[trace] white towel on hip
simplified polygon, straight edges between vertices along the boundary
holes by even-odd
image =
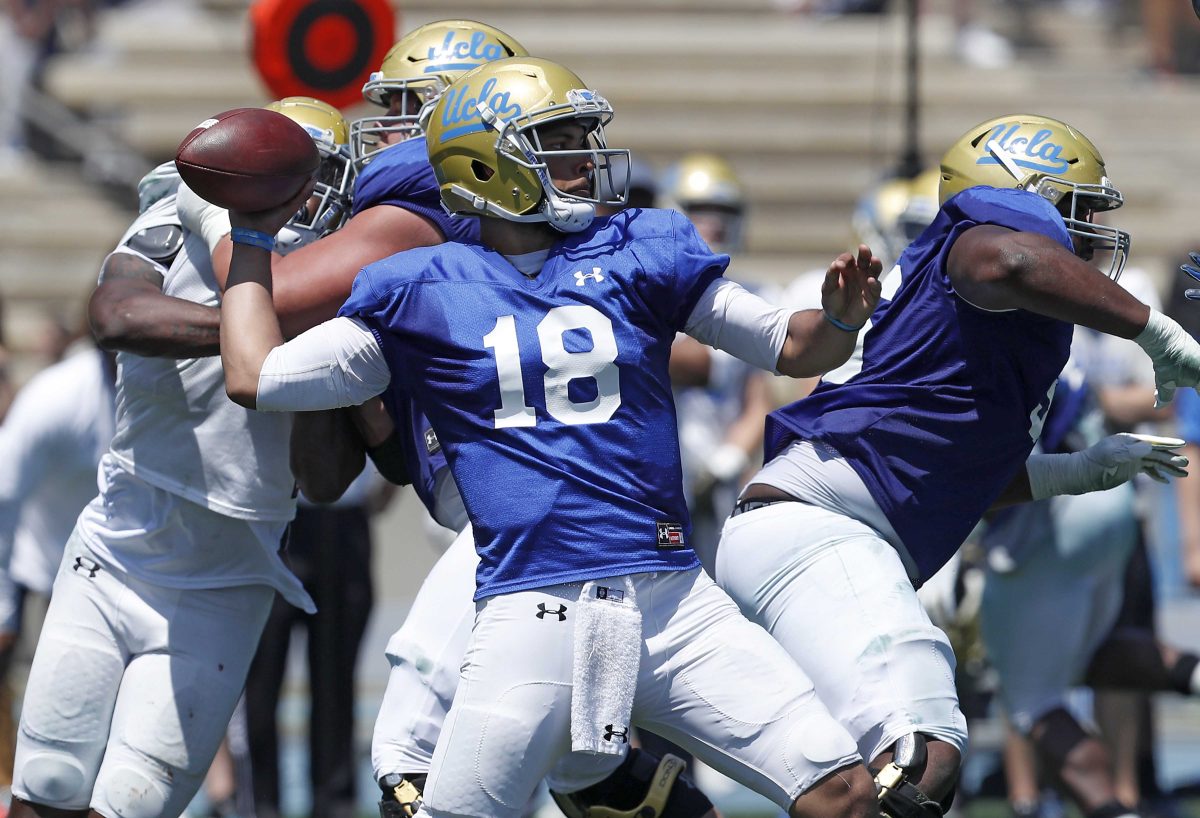
[[[642,649],[641,613],[636,603],[634,586],[630,578],[626,577],[589,581],[583,586],[576,609],[574,628],[573,680],[571,721],[571,750],[605,754],[622,754],[628,746],[632,708]]]

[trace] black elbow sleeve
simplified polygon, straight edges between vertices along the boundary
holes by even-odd
[[[412,483],[404,447],[398,430],[377,446],[366,450],[372,462],[383,477],[390,482],[402,486]]]

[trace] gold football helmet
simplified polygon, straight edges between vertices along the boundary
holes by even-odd
[[[435,21],[419,27],[403,37],[386,54],[379,71],[373,72],[362,89],[365,100],[388,109],[388,115],[367,117],[351,124],[351,147],[355,165],[359,168],[368,161],[373,152],[422,132],[422,115],[459,76],[487,62],[507,57],[524,56],[528,53],[517,41],[498,29],[486,24],[464,19]]]
[[[1092,213],[1116,209],[1123,204],[1123,196],[1106,176],[1104,160],[1092,142],[1072,127],[1060,121],[1039,115],[1016,114],[989,120],[971,129],[946,152],[941,163],[940,199],[943,203],[961,190],[978,185],[1021,188],[1035,193],[1051,201],[1062,214],[1068,231],[1088,253],[1099,250],[1113,253],[1108,275],[1116,280],[1129,253],[1130,237],[1127,232],[1092,222]]]
[[[743,224],[746,206],[743,190],[734,170],[724,159],[710,154],[697,153],[687,155],[666,172],[662,189],[662,206],[679,211],[688,217],[711,248],[719,252],[736,252],[742,249]]]
[[[338,110],[325,102],[311,97],[294,96],[284,98],[268,104],[266,108],[283,114],[299,124],[311,135],[321,156],[316,185],[312,196],[317,199],[301,210],[289,223],[289,227],[313,233],[313,239],[338,229],[349,216],[354,175],[350,154],[347,122]]]
[[[443,203],[451,213],[495,217],[521,222],[544,221],[563,233],[584,230],[593,220],[597,204],[621,207],[628,186],[629,150],[608,148],[603,129],[613,116],[612,106],[567,68],[545,59],[518,57],[488,63],[459,78],[438,100],[426,124],[429,158],[439,183]],[[592,165],[590,190],[586,194],[561,192],[553,186],[546,160],[559,157],[587,158]],[[565,121],[573,121],[586,129],[586,148],[567,150],[543,150],[538,129]],[[611,192],[601,199],[599,191]]]
[[[940,169],[934,165],[912,179],[898,178],[888,179],[869,190],[857,203],[851,220],[855,243],[866,243],[884,263],[885,271],[896,262],[903,251],[935,218],[939,208]]]

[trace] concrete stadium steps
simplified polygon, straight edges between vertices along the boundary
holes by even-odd
[[[662,170],[684,151],[710,150],[727,156],[745,183],[751,207],[747,228],[749,254],[738,261],[738,270],[785,281],[798,271],[823,265],[850,242],[849,217],[858,195],[895,166],[902,145],[903,21],[896,15],[820,20],[777,12],[770,0],[568,0],[548,12],[544,0],[461,0],[451,10],[437,0],[415,0],[400,9],[403,30],[450,14],[487,20],[517,35],[531,51],[566,63],[613,101],[618,110],[609,138]],[[922,159],[932,162],[968,124],[1013,110],[1030,109],[1065,118],[1096,137],[1128,202],[1116,221],[1134,233],[1134,263],[1153,267],[1165,286],[1170,273],[1162,264],[1191,239],[1200,196],[1184,180],[1200,178],[1190,133],[1179,130],[1180,113],[1198,109],[1200,84],[1151,85],[1137,75],[1142,49],[1135,36],[1113,39],[1098,22],[1056,11],[1039,19],[1042,32],[1066,63],[1039,56],[998,72],[969,68],[955,60],[946,0],[930,0],[921,24],[923,108],[920,125]],[[119,6],[101,17],[100,35],[92,49],[55,60],[47,75],[47,87],[58,100],[98,118],[152,162],[170,157],[182,136],[201,119],[224,108],[264,103],[270,96],[249,66],[247,0],[162,1]],[[84,183],[63,179],[73,189],[48,198],[47,206],[20,204],[21,218],[0,232],[7,258],[0,259],[0,287],[32,292],[61,278],[85,287],[94,278],[96,265],[132,214],[113,213]],[[57,208],[90,200],[98,211],[71,213],[79,228],[69,238],[56,235]],[[41,266],[63,269],[50,279],[23,271]],[[33,264],[40,246],[56,262]],[[362,105],[346,112],[352,118],[370,111]],[[14,202],[14,194],[0,189],[0,202]]]

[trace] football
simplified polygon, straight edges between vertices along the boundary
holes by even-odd
[[[312,137],[295,121],[278,112],[257,108],[236,108],[218,114],[202,122],[185,137],[177,150],[175,160],[178,171],[184,182],[203,199],[226,209],[250,212],[271,208],[285,203],[302,188],[318,167],[320,156]]]

